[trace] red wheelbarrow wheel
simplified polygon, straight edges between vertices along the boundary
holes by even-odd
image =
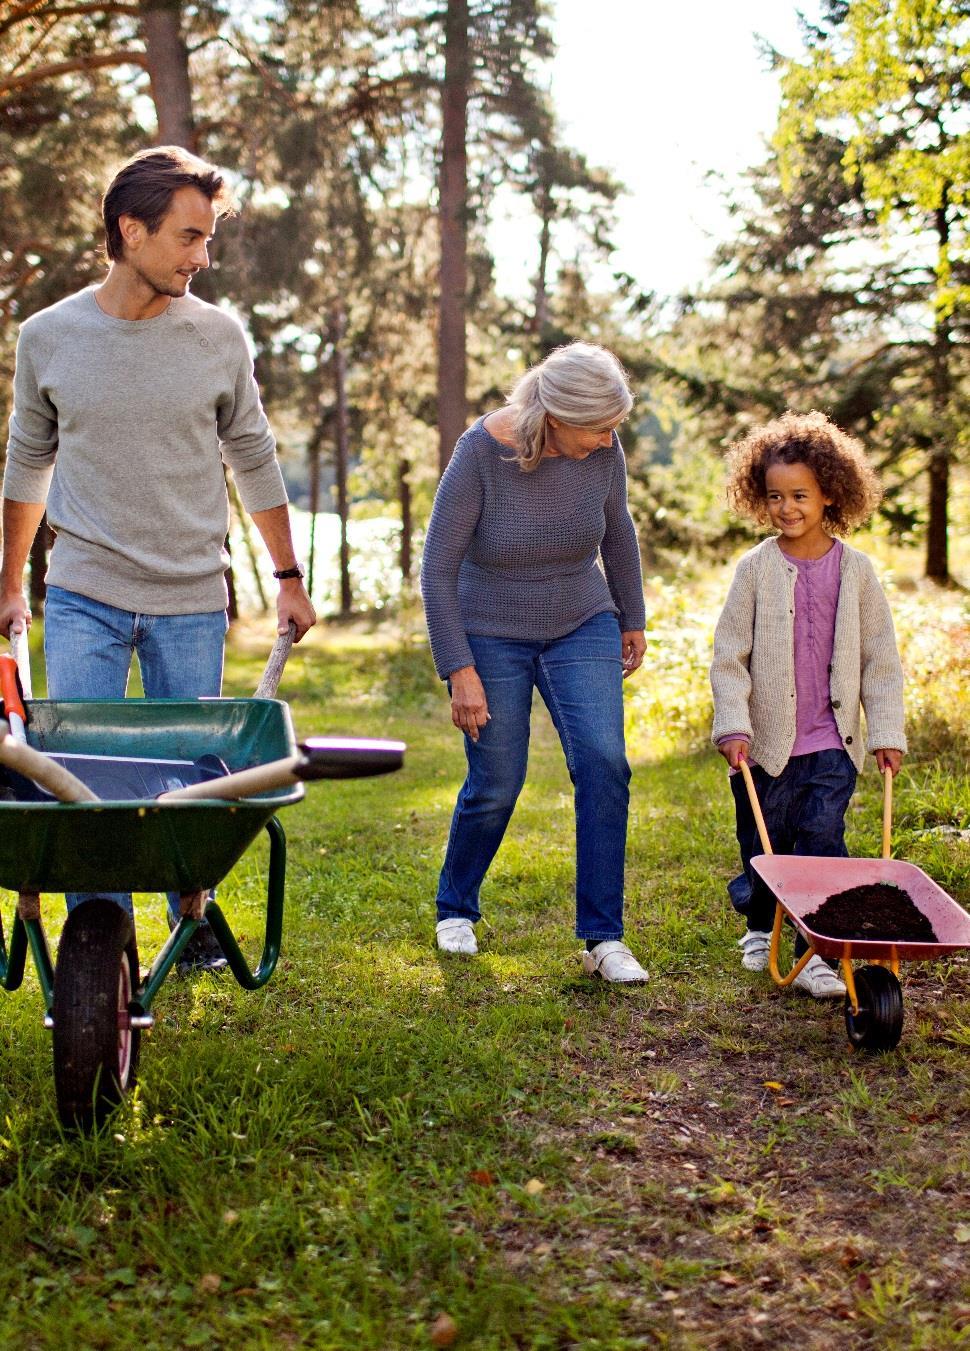
[[[878,1052],[892,1050],[899,1042],[903,1025],[903,1000],[901,987],[895,974],[886,967],[867,965],[854,972],[854,980],[859,1008],[855,1014],[847,995],[845,1005],[845,1021],[849,1042],[858,1049]]]
[[[92,898],[69,913],[61,937],[54,980],[53,1009],[53,1060],[58,1113],[64,1126],[87,1131],[100,1125],[135,1084],[140,1046],[140,1029],[129,1027],[128,1007],[138,983],[139,969],[133,922],[122,908],[106,898]]]

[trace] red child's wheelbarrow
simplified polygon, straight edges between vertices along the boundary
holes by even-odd
[[[890,835],[892,808],[892,771],[885,769],[881,859],[774,855],[748,764],[740,763],[764,853],[751,859],[752,866],[777,898],[769,955],[769,971],[776,985],[788,987],[813,955],[838,959],[846,988],[845,1021],[850,1044],[858,1049],[886,1052],[899,1043],[903,1024],[903,996],[898,976],[900,960],[928,960],[970,946],[970,915],[916,865],[890,858]],[[891,935],[878,938],[833,938],[810,927],[806,921],[828,897],[855,887],[886,883],[906,893],[918,911],[931,923],[937,942],[897,940]],[[808,942],[808,949],[784,976],[779,969],[780,934],[785,914]],[[867,963],[854,971],[853,959]]]

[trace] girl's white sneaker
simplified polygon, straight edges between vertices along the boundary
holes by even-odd
[[[742,965],[746,970],[754,972],[763,972],[768,968],[771,937],[771,931],[748,930],[737,942],[742,951]]]
[[[792,982],[792,987],[809,994],[816,999],[840,998],[846,994],[846,986],[839,976],[831,969],[823,959],[815,954]]]
[[[462,918],[449,918],[436,923],[436,940],[438,949],[444,952],[463,955],[475,955],[479,952],[473,925],[470,920]]]

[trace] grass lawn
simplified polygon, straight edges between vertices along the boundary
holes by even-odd
[[[903,969],[907,1020],[899,1050],[875,1059],[848,1051],[841,1009],[785,993],[741,970],[724,884],[736,870],[731,803],[721,760],[703,745],[707,677],[697,670],[723,574],[707,590],[659,592],[649,666],[630,685],[630,748],[635,771],[628,869],[628,937],[653,977],[646,989],[609,990],[582,976],[573,930],[571,787],[545,711],[536,714],[530,780],[484,892],[483,953],[474,961],[440,958],[432,947],[434,886],[463,758],[419,631],[326,630],[295,649],[282,684],[298,731],[402,737],[410,744],[405,769],[393,778],[317,785],[284,816],[289,855],[284,954],[272,983],[251,995],[226,976],[170,981],[156,1003],[136,1096],[96,1139],[70,1138],[55,1123],[48,1036],[35,980],[0,1004],[6,1070],[0,1090],[0,1259],[4,1347],[517,1348],[749,1347],[953,1347],[970,1345],[970,1076],[970,966],[965,956]],[[896,791],[895,855],[921,865],[964,905],[970,905],[970,799],[965,732],[966,617],[922,599],[902,625],[916,709],[916,744]],[[268,851],[258,842],[220,889],[220,901],[256,959]],[[248,629],[232,638],[226,692],[250,693],[270,642]],[[879,852],[879,782],[867,773],[851,810],[850,850]],[[137,898],[143,962],[164,938],[161,898]],[[61,926],[60,898],[46,901],[52,940]]]

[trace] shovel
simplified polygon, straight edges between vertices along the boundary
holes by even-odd
[[[368,777],[393,772],[401,767],[406,746],[401,741],[345,738],[311,738],[300,744],[296,755],[228,774],[223,777],[165,792],[158,796],[157,801],[166,802],[221,799],[238,800],[303,781]]]

